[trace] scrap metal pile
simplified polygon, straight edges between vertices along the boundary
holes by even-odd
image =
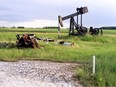
[[[16,46],[19,48],[39,48],[38,42],[37,39],[34,34],[18,34],[16,35],[17,39]]]

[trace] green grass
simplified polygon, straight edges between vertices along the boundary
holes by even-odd
[[[104,30],[104,34],[107,34],[116,35],[116,30]]]
[[[61,30],[61,36],[63,36],[59,39],[57,37],[57,30],[43,29],[0,29],[0,41],[1,43],[5,42],[9,43],[7,42],[15,43],[16,41],[16,36],[14,35],[18,34],[23,33],[21,34],[28,33],[33,33],[38,37],[50,38],[54,38],[55,40],[56,41],[48,44],[47,43],[43,41],[39,41],[39,44],[44,47],[40,48],[42,49],[26,49],[8,48],[0,48],[0,60],[3,61],[8,61],[27,60],[46,60],[64,62],[78,62],[82,63],[82,65],[79,70],[78,68],[77,71],[77,76],[84,85],[90,87],[90,86],[94,87],[99,86],[99,87],[104,86],[113,86],[115,87],[116,85],[116,61],[116,31],[112,30],[105,30],[103,36],[94,36],[88,35],[83,37],[79,36],[68,36],[68,30]],[[67,46],[59,45],[58,46],[57,41],[60,40],[69,41],[74,43],[74,46]],[[96,57],[96,72],[93,76],[92,71],[92,56],[95,55]]]
[[[33,32],[46,33],[57,33],[58,31],[58,29],[41,29],[31,28],[33,29],[29,28],[22,29],[18,28],[0,28],[0,32],[28,32],[32,33]],[[68,31],[68,29],[61,29],[61,32],[67,33]]]

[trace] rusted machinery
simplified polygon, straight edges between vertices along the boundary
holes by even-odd
[[[89,32],[90,35],[98,35],[100,33],[102,36],[103,34],[103,30],[100,28],[96,28],[90,27]]]
[[[36,39],[34,34],[18,34],[16,35],[17,39],[16,46],[19,48],[39,48],[39,46],[37,40],[38,39]]]
[[[63,21],[69,19],[70,19],[69,35],[83,35],[81,36],[86,35],[88,29],[85,27],[83,27],[82,20],[82,15],[88,12],[88,8],[86,7],[82,7],[80,8],[75,9],[77,10],[77,12],[69,15],[67,16],[65,16],[63,17],[59,15],[58,18],[58,25],[59,23],[58,31],[58,35],[59,37],[60,30],[60,26],[63,27]],[[100,32],[102,36],[103,34],[103,32],[101,28],[96,28],[90,27],[89,32],[90,35],[98,35]],[[77,17],[77,21],[75,23],[74,17]],[[81,18],[80,19],[80,25],[79,22],[79,14]],[[75,31],[76,29],[76,33]]]
[[[77,10],[77,12],[64,17],[60,16],[58,16],[58,21],[60,26],[63,27],[63,21],[69,19],[70,19],[70,26],[69,31],[69,35],[85,35],[87,32],[87,28],[85,27],[83,27],[82,22],[82,15],[88,12],[88,11],[87,7],[83,7],[75,9]],[[77,17],[77,22],[75,22],[74,17]],[[80,25],[79,22],[79,14],[81,18],[80,19]],[[58,32],[60,32],[60,27],[58,27]],[[76,29],[76,33],[75,31]]]

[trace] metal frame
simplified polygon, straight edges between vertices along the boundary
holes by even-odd
[[[85,32],[86,30],[82,30],[86,28],[83,28],[83,24],[82,24],[82,15],[88,12],[88,10],[87,7],[81,7],[81,8],[77,8],[76,10],[78,11],[75,13],[62,17],[61,16],[58,16],[58,36],[59,36],[59,32],[60,32],[60,26],[63,27],[63,22],[64,20],[70,19],[69,35],[75,35],[75,34],[83,35],[83,33],[85,34]],[[74,19],[75,16],[77,17],[77,24]],[[81,18],[80,18],[80,25],[79,25],[79,14]],[[77,32],[75,32],[75,29],[77,30]],[[84,32],[83,32],[84,31]]]

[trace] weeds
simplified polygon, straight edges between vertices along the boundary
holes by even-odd
[[[38,43],[44,47],[40,49],[25,49],[9,48],[7,49],[6,47],[7,45],[13,46],[7,43],[9,43],[9,40],[14,43],[16,42],[16,38],[15,36],[16,34],[28,32],[31,33],[33,32],[37,37],[44,37],[53,38],[56,40],[58,40],[57,35],[57,30],[44,30],[40,29],[31,30],[33,29],[21,30],[7,29],[4,31],[3,29],[0,33],[0,39],[1,43],[0,44],[0,60],[3,61],[8,61],[27,60],[45,60],[56,61],[67,62],[65,61],[72,62],[80,62],[84,65],[77,69],[77,78],[79,78],[82,83],[87,87],[100,87],[107,86],[105,87],[112,86],[116,87],[116,49],[116,31],[104,31],[104,35],[102,36],[92,36],[88,35],[83,37],[77,36],[68,36],[67,30],[63,30],[63,32],[61,32],[61,36],[60,40],[69,41],[74,43],[74,46],[67,46],[59,45],[53,42],[51,43],[46,44],[46,42],[40,41]],[[96,72],[93,76],[92,71],[92,63],[91,58],[94,54],[96,57]]]

